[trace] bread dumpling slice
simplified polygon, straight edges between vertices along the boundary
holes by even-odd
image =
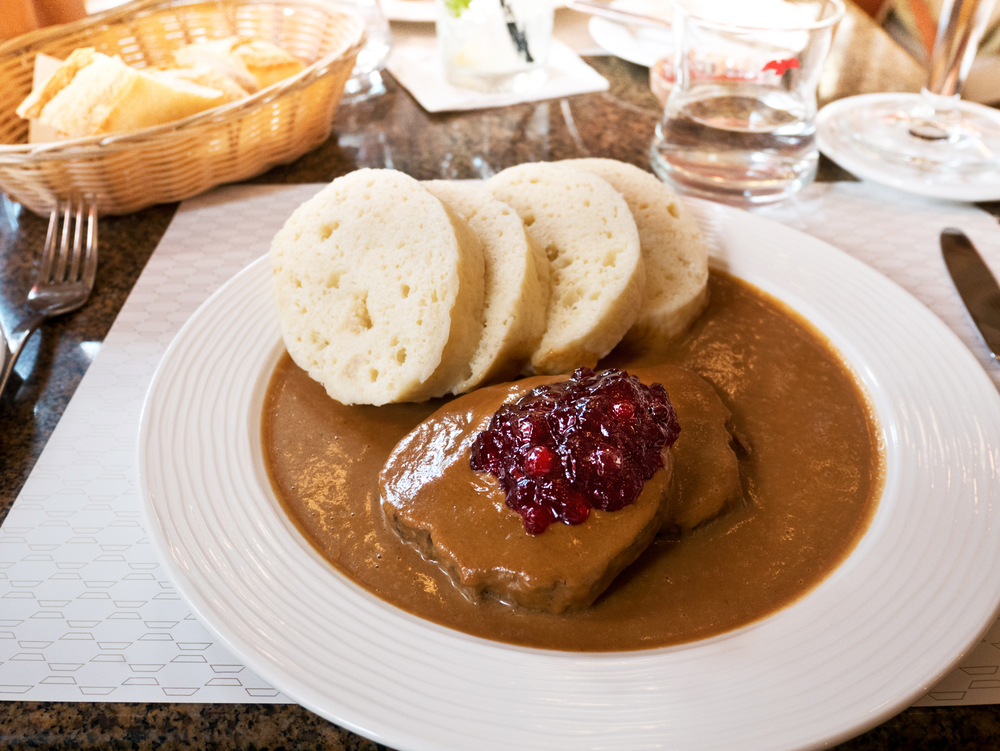
[[[625,335],[625,340],[631,342],[665,340],[679,335],[701,314],[708,302],[708,251],[695,219],[684,207],[676,192],[649,173],[632,165],[609,159],[591,158],[566,161],[562,164],[590,171],[607,181],[623,196],[630,209],[638,230],[646,276],[642,307],[634,324]]]
[[[455,388],[454,393],[464,393],[486,383],[510,380],[517,376],[538,344],[544,331],[548,294],[548,261],[542,250],[526,231],[517,213],[511,207],[497,200],[484,187],[447,181],[423,182],[424,187],[463,217],[482,244],[484,253],[484,295],[481,338],[469,364],[469,373]]]
[[[419,401],[449,393],[462,378],[480,337],[483,294],[483,253],[479,242],[462,219],[413,179],[397,171],[362,169],[337,179],[299,207],[274,238],[270,251],[274,275],[273,286],[285,345],[294,361],[323,386],[331,397],[345,404],[383,404],[391,402]]]
[[[637,229],[624,198],[608,183],[591,172],[556,163],[528,163],[506,169],[488,180],[486,186],[496,198],[513,206],[536,241],[543,247],[549,261],[549,281],[550,295],[545,334],[530,360],[536,374],[567,373],[580,366],[592,367],[618,343],[636,318],[645,282]]]

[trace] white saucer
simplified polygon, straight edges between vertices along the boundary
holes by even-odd
[[[434,0],[380,0],[380,5],[383,15],[390,21],[421,23],[433,23],[436,19],[436,10]],[[565,0],[558,0],[553,4],[556,9],[565,7]],[[101,0],[90,0],[90,2],[96,2]]]
[[[1000,171],[985,172],[972,175],[957,173],[937,173],[906,165],[886,163],[870,152],[851,135],[843,124],[843,115],[848,109],[876,100],[904,102],[914,98],[915,94],[883,94],[879,93],[848,97],[828,104],[817,114],[817,145],[823,153],[842,167],[860,178],[892,187],[910,193],[943,200],[973,202],[1000,200]],[[963,106],[980,108],[982,106],[963,102]]]
[[[381,9],[386,18],[391,21],[416,22],[435,22],[436,12],[433,0],[380,0]]]
[[[636,64],[651,67],[660,59],[671,55],[673,48],[673,31],[669,28],[631,26],[597,16],[592,16],[588,24],[588,31],[595,42],[604,50],[620,58]],[[670,17],[672,9],[668,6],[664,10],[663,3],[647,0],[616,0],[610,4],[611,8],[645,15]]]

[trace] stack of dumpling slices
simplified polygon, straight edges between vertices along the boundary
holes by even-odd
[[[585,159],[551,163],[529,163],[507,169],[484,183],[419,182],[397,171],[362,169],[337,179],[296,210],[272,242],[273,285],[285,344],[294,361],[325,387],[331,397],[347,405],[421,401],[516,377],[520,373],[556,374],[595,364],[624,338],[638,343],[669,339],[686,329],[707,304],[707,251],[696,224],[673,191],[639,168],[608,159]]]

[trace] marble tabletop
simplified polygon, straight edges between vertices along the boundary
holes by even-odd
[[[586,61],[611,82],[609,91],[484,111],[429,116],[389,75],[384,96],[340,108],[332,137],[319,148],[294,162],[253,179],[257,184],[323,182],[361,167],[393,167],[420,179],[480,178],[521,162],[595,156],[619,159],[649,169],[646,154],[661,109],[648,87],[648,69],[610,57],[586,57]],[[170,222],[177,206],[164,204],[124,217],[101,217],[100,266],[92,299],[83,309],[50,322],[28,344],[8,390],[0,400],[0,520],[1,524],[144,266]],[[0,701],[0,748],[248,748],[365,749],[385,748],[294,705],[55,703]],[[820,104],[856,93],[918,90],[925,73],[861,12],[852,7],[840,26],[820,84]],[[1000,747],[1000,705],[911,708],[860,736],[835,747],[844,751],[876,749],[975,749]],[[47,221],[0,197],[0,318],[12,326],[36,271]],[[824,158],[818,178],[829,182],[854,178]],[[998,215],[996,204],[983,207]]]

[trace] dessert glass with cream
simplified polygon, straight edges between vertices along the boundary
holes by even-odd
[[[447,81],[456,86],[490,93],[511,92],[519,93],[535,88],[545,81],[554,12],[552,0],[436,0],[437,10],[436,23],[438,42]]]

